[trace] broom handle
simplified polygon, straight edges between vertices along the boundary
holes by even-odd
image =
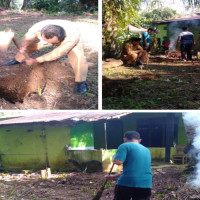
[[[13,41],[18,50],[20,50],[20,48],[19,44],[16,39],[17,38],[13,37]],[[29,60],[29,57],[27,53],[25,51],[23,54],[27,60],[28,58]]]
[[[113,168],[115,164],[113,163],[109,173],[108,175],[110,175],[112,172]],[[101,188],[102,189],[104,189],[106,184],[107,184],[108,180],[106,180]]]

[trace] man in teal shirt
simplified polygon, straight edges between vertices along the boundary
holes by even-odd
[[[148,52],[149,52],[151,47],[150,48],[151,42],[151,36],[150,36],[153,32],[154,31],[153,28],[149,28],[146,33],[145,31],[143,34],[143,43],[144,49]]]
[[[139,132],[134,131],[127,131],[124,136],[124,143],[120,145],[118,149],[115,157],[112,163],[119,165],[123,164],[123,174],[112,175],[105,177],[108,179],[113,179],[119,177],[115,189],[115,195],[114,200],[130,200],[131,198],[134,200],[149,200],[151,195],[152,180],[151,165],[151,156],[150,152],[147,148],[140,144],[141,141]]]

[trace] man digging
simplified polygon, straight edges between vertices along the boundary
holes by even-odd
[[[83,94],[87,92],[88,88],[86,81],[88,69],[88,65],[86,59],[84,55],[84,51],[83,44],[80,38],[80,34],[77,28],[74,23],[66,20],[46,20],[37,23],[31,27],[22,39],[20,51],[16,54],[15,58],[3,64],[7,66],[18,64],[21,64],[24,60],[27,65],[32,65],[36,63],[42,63],[55,60],[67,54],[70,64],[71,64],[75,74],[75,79],[76,85],[73,91],[78,94]],[[50,52],[43,55],[34,59],[30,58],[26,59],[25,54],[30,55],[35,52],[42,48],[49,46],[50,45],[54,45],[57,47]]]

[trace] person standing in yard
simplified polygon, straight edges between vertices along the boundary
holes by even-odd
[[[123,64],[134,65],[138,65],[143,66],[143,63],[147,63],[148,57],[148,53],[144,50],[143,49],[139,44],[139,43],[141,39],[142,38],[138,38],[134,37],[127,41],[125,42],[123,47],[121,55],[121,60],[125,63]]]
[[[188,28],[187,27],[183,27],[182,30],[184,31],[179,34],[177,44],[180,44],[181,56],[182,61],[186,61],[186,55],[185,55],[187,52],[187,60],[192,60],[192,48],[193,44],[195,47],[195,42],[193,33],[188,31]]]
[[[39,22],[32,26],[25,35],[22,40],[21,44],[21,48],[15,57],[15,58],[3,64],[7,66],[23,63],[21,62],[25,61],[27,65],[31,65],[37,63],[42,63],[55,60],[65,55],[67,55],[70,63],[75,73],[75,78],[76,86],[73,91],[78,94],[83,94],[88,91],[88,87],[86,81],[88,69],[88,65],[86,59],[84,55],[84,51],[83,44],[80,38],[80,34],[77,27],[76,27],[75,23],[65,20],[46,20]],[[28,58],[23,55],[27,54],[30,55],[35,52],[42,48],[49,46],[49,45],[53,45],[57,47],[50,52],[38,57],[34,59],[32,58]]]
[[[154,29],[153,28],[149,28],[146,33],[145,31],[142,36],[143,36],[143,48],[148,52],[149,52],[151,48],[150,44],[151,46],[151,34],[153,33]]]
[[[151,160],[151,156],[150,152],[147,148],[140,144],[141,141],[139,132],[133,131],[127,131],[124,136],[124,143],[120,145],[114,158],[113,163],[117,165],[123,165],[123,170],[122,174],[110,175],[106,176],[106,179],[111,180],[119,177],[116,184],[115,189],[114,196],[114,200],[130,200],[131,198],[134,200],[150,200],[152,183]]]

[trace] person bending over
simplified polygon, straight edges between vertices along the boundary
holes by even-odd
[[[27,65],[31,65],[35,63],[42,63],[55,60],[65,55],[67,55],[70,63],[75,73],[75,78],[76,86],[73,91],[78,94],[83,94],[88,91],[88,87],[86,81],[88,69],[88,65],[86,59],[84,55],[84,51],[83,44],[80,38],[80,34],[77,27],[76,27],[75,23],[65,20],[45,20],[40,22],[39,22],[32,26],[25,35],[22,39],[21,48],[17,54],[16,54],[15,58],[3,64],[6,66],[12,65],[19,64],[25,61]],[[50,52],[38,57],[34,59],[25,57],[24,54],[30,55],[35,52],[42,48],[49,46],[50,45],[54,45],[57,47]]]

